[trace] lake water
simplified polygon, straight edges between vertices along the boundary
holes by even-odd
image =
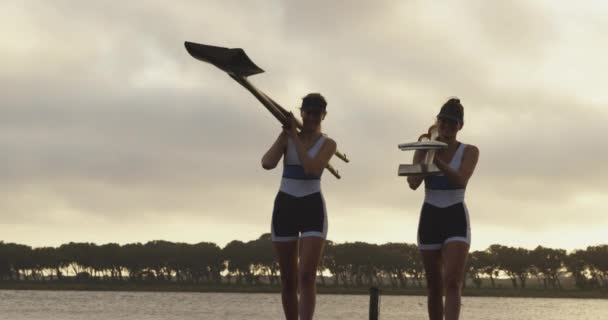
[[[0,319],[13,320],[111,320],[134,319],[158,320],[163,319],[180,320],[221,319],[242,320],[283,319],[279,294],[202,293],[101,292],[81,291],[22,291],[0,290]],[[523,298],[497,298],[463,297],[462,320],[524,320],[528,319],[541,320],[608,320],[608,300],[602,300]],[[315,319],[338,320],[368,319],[368,309],[369,297],[361,295],[319,295]],[[425,297],[397,296],[381,296],[380,320],[401,319],[426,319],[426,308]]]

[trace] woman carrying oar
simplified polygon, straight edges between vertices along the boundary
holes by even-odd
[[[336,151],[336,143],[321,132],[321,123],[326,115],[326,102],[322,95],[314,92],[302,98],[301,115],[303,122],[302,132],[297,132],[295,119],[291,113],[287,124],[274,143],[262,158],[262,167],[268,170],[275,168],[282,157],[283,159],[283,173],[279,191],[275,199],[271,225],[273,243],[280,268],[282,291],[282,302],[286,320],[308,319],[312,319],[314,313],[316,292],[316,274],[327,234],[327,215],[325,203],[321,190],[320,179],[324,169]]]
[[[464,202],[465,190],[478,161],[479,151],[477,147],[457,142],[457,135],[463,126],[463,107],[458,98],[451,98],[443,105],[437,117],[438,140],[447,143],[447,148],[441,149],[435,154],[434,163],[441,171],[441,175],[408,176],[408,182],[411,189],[416,190],[424,180],[425,186],[425,196],[418,227],[418,246],[424,263],[428,292],[428,312],[431,320],[447,320],[455,320],[459,317],[461,302],[461,294],[466,262],[471,238],[468,210]],[[414,164],[421,163],[425,157],[425,151],[417,150],[414,156]],[[445,307],[443,301],[444,289],[446,294]]]

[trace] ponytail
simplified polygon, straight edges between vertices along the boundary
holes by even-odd
[[[436,123],[432,125],[431,125],[428,130],[427,133],[421,134],[418,139],[418,141],[427,140],[436,140],[436,139],[438,135],[438,128]]]

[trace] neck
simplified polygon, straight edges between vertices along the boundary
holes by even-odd
[[[321,128],[320,126],[312,127],[313,128],[304,126],[301,131],[301,134],[307,136],[313,136],[321,134]]]
[[[456,137],[440,137],[440,141],[444,142],[448,144],[448,146],[452,147],[457,145],[458,143],[456,139]]]

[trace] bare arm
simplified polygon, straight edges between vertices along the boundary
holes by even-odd
[[[461,165],[459,169],[457,170],[452,169],[450,166],[443,161],[437,158],[436,157],[434,162],[437,167],[442,171],[451,183],[464,188],[467,184],[475,169],[479,156],[479,151],[477,147],[472,145],[468,145],[465,149]]]
[[[412,190],[416,190],[420,185],[424,179],[424,176],[408,176],[407,179],[409,186]],[[426,155],[426,150],[416,150],[413,157],[413,164],[418,164],[422,162]]]
[[[266,153],[264,155],[261,161],[263,169],[270,170],[275,168],[283,155],[285,151],[287,143],[287,135],[284,130],[277,138],[276,140]]]
[[[317,176],[321,174],[323,170],[327,165],[332,156],[334,155],[337,148],[337,143],[333,140],[328,138],[324,143],[320,150],[315,157],[310,157],[305,147],[302,143],[296,133],[292,138],[294,142],[295,147],[302,166],[306,174],[317,175]]]

